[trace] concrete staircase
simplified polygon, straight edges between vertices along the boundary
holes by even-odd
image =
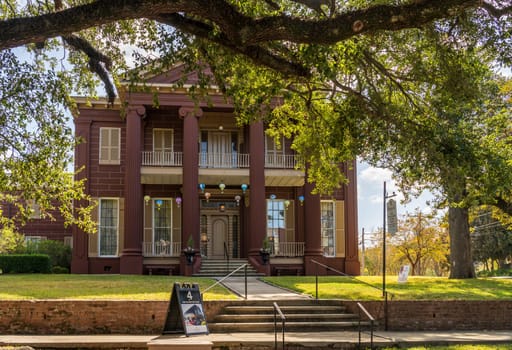
[[[200,270],[192,276],[201,277],[221,277],[225,276],[231,272],[244,264],[248,264],[247,269],[247,275],[251,277],[260,277],[264,275],[256,271],[253,266],[249,264],[247,259],[230,259],[228,266],[227,260],[221,259],[203,259]],[[244,267],[231,276],[244,277]]]
[[[304,299],[302,300],[284,300],[276,301],[286,319],[285,331],[296,332],[342,331],[352,331],[357,330],[359,320],[358,315],[347,312],[341,301],[333,300],[322,300]],[[210,332],[215,333],[244,332],[272,332],[274,328],[274,316],[273,301],[234,301],[229,303],[213,320],[209,320],[208,327]],[[278,315],[278,330],[281,330],[281,322]],[[362,322],[363,327],[368,327],[368,323]]]

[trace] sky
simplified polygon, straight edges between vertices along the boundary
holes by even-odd
[[[375,232],[382,229],[383,225],[383,192],[384,180],[386,183],[386,189],[389,197],[394,191],[397,196],[393,198],[397,203],[397,215],[400,220],[406,213],[413,214],[418,208],[424,214],[432,212],[432,208],[428,206],[427,202],[433,198],[432,194],[428,192],[424,192],[421,196],[412,200],[406,204],[401,203],[404,198],[403,194],[397,190],[395,183],[391,178],[392,172],[386,169],[372,167],[365,163],[357,162],[357,181],[358,203],[358,232],[360,236],[364,227],[365,237],[371,237],[371,232]]]

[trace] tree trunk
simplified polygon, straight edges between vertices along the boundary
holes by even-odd
[[[455,208],[449,207],[449,224],[450,246],[450,258],[451,262],[450,279],[457,279],[474,278],[476,277],[472,258],[471,249],[469,227],[469,216],[467,208]]]

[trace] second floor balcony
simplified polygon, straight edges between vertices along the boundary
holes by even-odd
[[[200,152],[198,168],[236,168],[238,169],[249,168],[249,163],[250,155],[236,152],[227,153]],[[183,166],[183,156],[182,152],[143,151],[142,154],[142,166],[159,167],[179,167]],[[282,169],[295,169],[298,163],[298,156],[291,154],[285,154],[267,153],[265,156],[265,168]]]

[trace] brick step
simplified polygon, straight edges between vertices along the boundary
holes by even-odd
[[[248,264],[248,261],[244,259],[240,259],[230,260],[228,265],[226,260],[218,260],[204,259],[201,266],[200,270],[192,276],[201,277],[221,277],[226,275],[232,272],[241,266],[247,263],[247,275],[253,277],[259,277],[265,275],[260,273],[259,273],[254,269],[252,265]],[[240,277],[245,276],[245,269],[241,269],[232,275],[234,276]]]
[[[338,300],[291,299],[276,301],[286,320],[286,331],[302,332],[343,331],[355,331],[360,325],[366,327],[370,324],[367,322],[359,322],[359,316],[347,311],[344,305]],[[265,332],[274,330],[274,309],[272,300],[254,300],[246,301],[241,300],[229,302],[209,323],[209,329],[213,332]],[[277,318],[278,329],[281,329],[281,320]]]
[[[312,314],[308,313],[296,314],[289,314],[285,314],[286,322],[313,322],[328,322],[357,321],[357,316],[350,314]],[[274,322],[274,314],[224,314],[215,316],[214,323],[231,323],[235,322],[238,323],[242,322],[245,323],[257,323]],[[280,322],[279,316],[277,321]]]

